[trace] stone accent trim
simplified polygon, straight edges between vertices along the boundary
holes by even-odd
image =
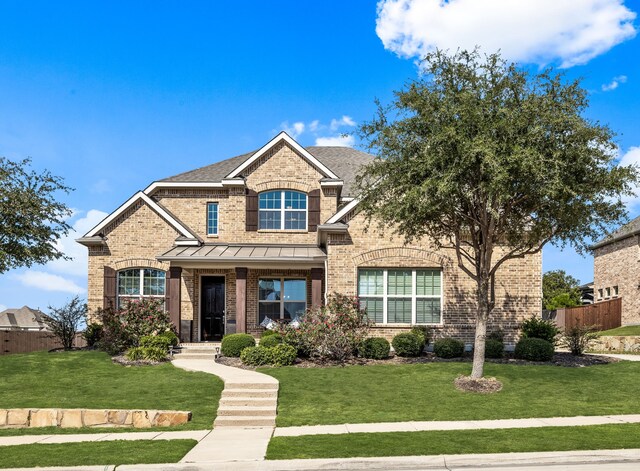
[[[293,180],[276,180],[274,181],[267,181],[259,183],[255,185],[254,190],[258,193],[269,190],[282,189],[289,189],[303,192],[308,193],[314,189],[311,185],[303,181]]]
[[[640,336],[601,336],[592,343],[589,350],[608,352],[640,352]]]
[[[97,427],[130,427],[135,428],[166,427],[184,424],[191,420],[192,415],[190,411],[148,410],[91,409],[63,409],[51,408],[47,409],[25,408],[23,409],[0,409],[0,429],[9,428],[59,427],[64,428]]]
[[[406,247],[392,247],[390,248],[376,249],[358,254],[352,259],[355,266],[367,266],[372,262],[388,258],[407,258],[419,260],[423,266],[425,260],[435,263],[437,267],[445,267],[451,265],[451,260],[447,257],[421,249]]]
[[[118,271],[129,268],[151,268],[160,270],[165,271],[169,270],[169,263],[163,263],[153,259],[141,258],[132,258],[130,259],[126,259],[113,262],[111,266],[114,270]]]

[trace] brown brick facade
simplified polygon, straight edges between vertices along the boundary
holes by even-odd
[[[610,299],[614,296],[614,288],[618,287],[618,296],[622,297],[622,324],[640,324],[640,248],[638,236],[632,236],[594,249],[594,302]],[[608,287],[610,291],[610,296],[606,292]],[[602,297],[598,296],[602,289]]]

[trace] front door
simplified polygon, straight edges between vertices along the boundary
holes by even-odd
[[[218,276],[203,276],[201,279],[201,318],[200,341],[214,341],[221,340],[224,333],[225,293],[225,278]]]

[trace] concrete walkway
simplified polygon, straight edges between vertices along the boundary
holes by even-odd
[[[617,354],[601,353],[597,353],[591,355],[595,355],[608,357],[615,358],[622,360],[625,360],[635,362],[639,362],[640,360],[640,354]],[[592,354],[587,354],[590,355]]]
[[[459,430],[496,429],[576,426],[612,424],[640,423],[640,415],[612,415],[608,416],[588,416],[514,419],[462,421],[426,421],[354,424],[303,426],[276,428],[273,437],[287,437],[307,435],[363,433],[397,432],[434,431]]]
[[[128,441],[141,440],[163,440],[192,439],[200,441],[210,434],[212,430],[202,430],[198,431],[136,432],[108,433],[98,433],[43,435],[27,435],[0,437],[0,446],[35,444],[73,443],[124,440]]]
[[[181,463],[248,461],[264,461],[268,444],[274,430],[277,405],[278,382],[275,378],[258,372],[225,366],[209,360],[187,359],[174,359],[173,364],[177,367],[191,371],[206,372],[220,377],[225,384],[216,418],[214,430],[183,457]]]

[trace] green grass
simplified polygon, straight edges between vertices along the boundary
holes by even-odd
[[[624,326],[604,331],[599,332],[599,336],[640,336],[640,325],[631,325],[629,326]]]
[[[76,466],[163,463],[176,463],[196,444],[197,440],[140,440],[138,441],[118,441],[88,442],[57,444],[37,444],[6,446],[0,448],[1,457],[0,462],[0,468],[46,467],[51,466]]]
[[[184,371],[168,363],[156,366],[126,367],[113,363],[106,353],[91,351],[53,353],[41,352],[0,356],[0,408],[90,408],[192,410],[192,420],[183,426],[163,429],[170,430],[204,429],[212,427],[224,382],[210,374]],[[49,433],[84,433],[102,431],[94,428],[66,429],[48,427],[31,429],[0,429],[0,436]],[[132,431],[127,428],[110,428],[109,432]]]
[[[454,388],[453,381],[459,374],[470,374],[471,364],[460,362],[401,365],[378,365],[320,368],[280,368],[259,370],[278,379],[280,383],[277,426],[410,421],[417,420],[466,420],[640,413],[640,402],[637,398],[637,379],[640,375],[640,363],[624,362],[580,368],[549,366],[515,365],[486,363],[485,376],[496,376],[503,384],[503,391],[488,395],[460,392]]]
[[[609,449],[640,448],[640,424],[610,425],[508,429],[420,432],[366,433],[330,435],[313,435],[294,437],[273,437],[269,444],[266,457],[271,460],[284,459],[333,458],[432,455],[447,454],[492,453]]]

